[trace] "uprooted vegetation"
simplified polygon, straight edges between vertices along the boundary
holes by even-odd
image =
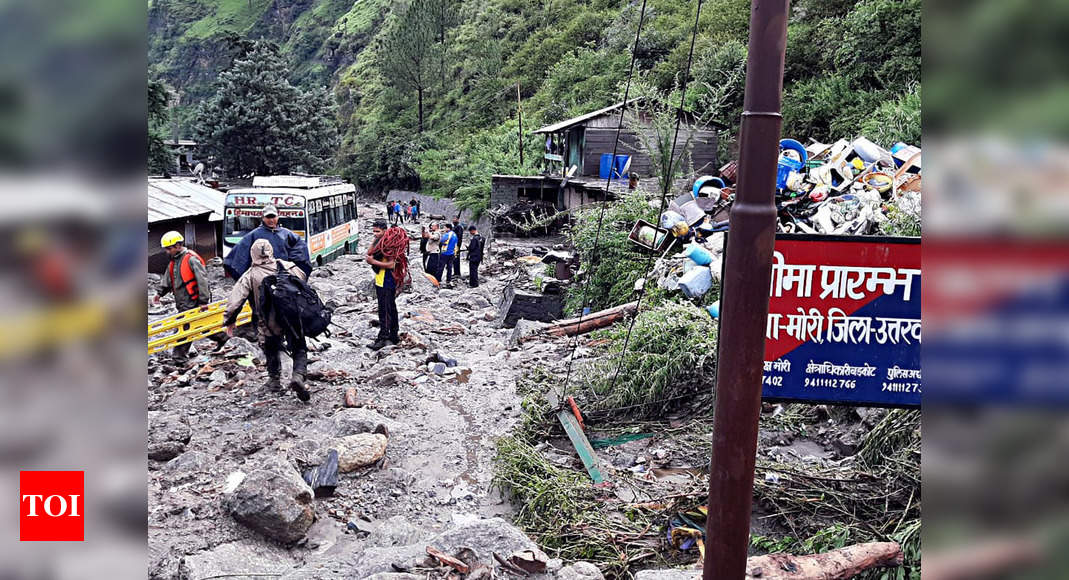
[[[574,396],[587,424],[588,435],[611,485],[594,487],[543,395],[550,389],[563,390],[566,368],[536,367],[517,380],[517,391],[524,396],[524,417],[518,429],[498,442],[494,484],[510,495],[517,510],[516,522],[551,554],[565,559],[597,562],[609,577],[625,578],[636,569],[694,564],[700,556],[681,529],[703,526],[713,425],[712,410],[716,355],[716,323],[694,305],[654,299],[637,315],[626,352],[621,352],[629,324],[622,323],[582,339],[595,357],[577,363],[564,394]],[[909,580],[920,578],[920,412],[795,404],[765,405],[762,413],[754,490],[754,527],[751,531],[751,553],[816,553],[867,541],[896,541],[904,548],[905,566],[864,572],[860,579]]]

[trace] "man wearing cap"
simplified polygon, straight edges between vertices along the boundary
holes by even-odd
[[[200,308],[204,309],[211,301],[210,287],[204,260],[195,252],[185,247],[183,235],[176,231],[169,231],[161,239],[161,245],[171,258],[166,271],[162,275],[153,304],[160,305],[161,297],[173,291],[176,309],[179,313]],[[172,360],[177,363],[186,363],[192,342],[172,347]],[[221,345],[228,338],[220,332],[208,337]],[[188,330],[189,326],[185,325],[182,330]]]
[[[268,205],[262,209],[262,222],[260,226],[245,235],[224,259],[223,263],[226,274],[237,281],[251,266],[251,246],[256,240],[266,239],[270,242],[275,257],[292,262],[308,276],[312,270],[309,251],[305,240],[293,232],[279,225],[279,212],[275,205]]]

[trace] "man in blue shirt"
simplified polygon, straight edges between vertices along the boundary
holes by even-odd
[[[258,227],[245,235],[223,260],[225,273],[236,281],[251,267],[251,246],[256,240],[266,239],[271,243],[274,257],[292,262],[308,275],[312,272],[312,266],[307,245],[303,238],[291,231],[279,225],[279,213],[275,205],[267,205],[262,211],[262,224]]]
[[[454,277],[453,264],[457,247],[457,236],[452,230],[448,224],[444,224],[443,227],[444,232],[441,237],[440,244],[441,249],[440,266],[443,270],[443,274],[447,276],[446,280],[447,284],[451,285]]]
[[[465,227],[459,220],[459,216],[453,218],[452,225],[452,230],[457,239],[456,244],[458,249],[463,248],[464,228]],[[461,275],[461,261],[458,254],[454,259],[451,274],[455,274],[459,278]]]

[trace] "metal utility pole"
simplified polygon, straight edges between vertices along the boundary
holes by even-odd
[[[741,123],[738,192],[731,214],[722,289],[713,445],[706,530],[707,546],[703,569],[703,580],[736,580],[745,577],[760,406],[761,387],[775,223],[774,196],[778,147],[782,125],[781,104],[789,0],[752,0],[744,111]]]
[[[520,84],[517,82],[516,92],[517,90],[517,105],[519,129],[519,157],[520,165],[523,166],[523,160],[524,152],[523,150],[522,113],[520,98]]]

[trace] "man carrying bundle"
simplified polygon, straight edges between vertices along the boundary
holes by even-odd
[[[374,240],[368,251],[365,259],[372,267],[375,274],[375,285],[378,305],[379,333],[377,339],[367,346],[373,350],[378,350],[388,345],[395,345],[399,343],[399,323],[396,302],[396,298],[405,284],[408,266],[407,257],[409,240],[407,232],[401,227],[388,227],[384,220],[376,220],[373,225]]]

